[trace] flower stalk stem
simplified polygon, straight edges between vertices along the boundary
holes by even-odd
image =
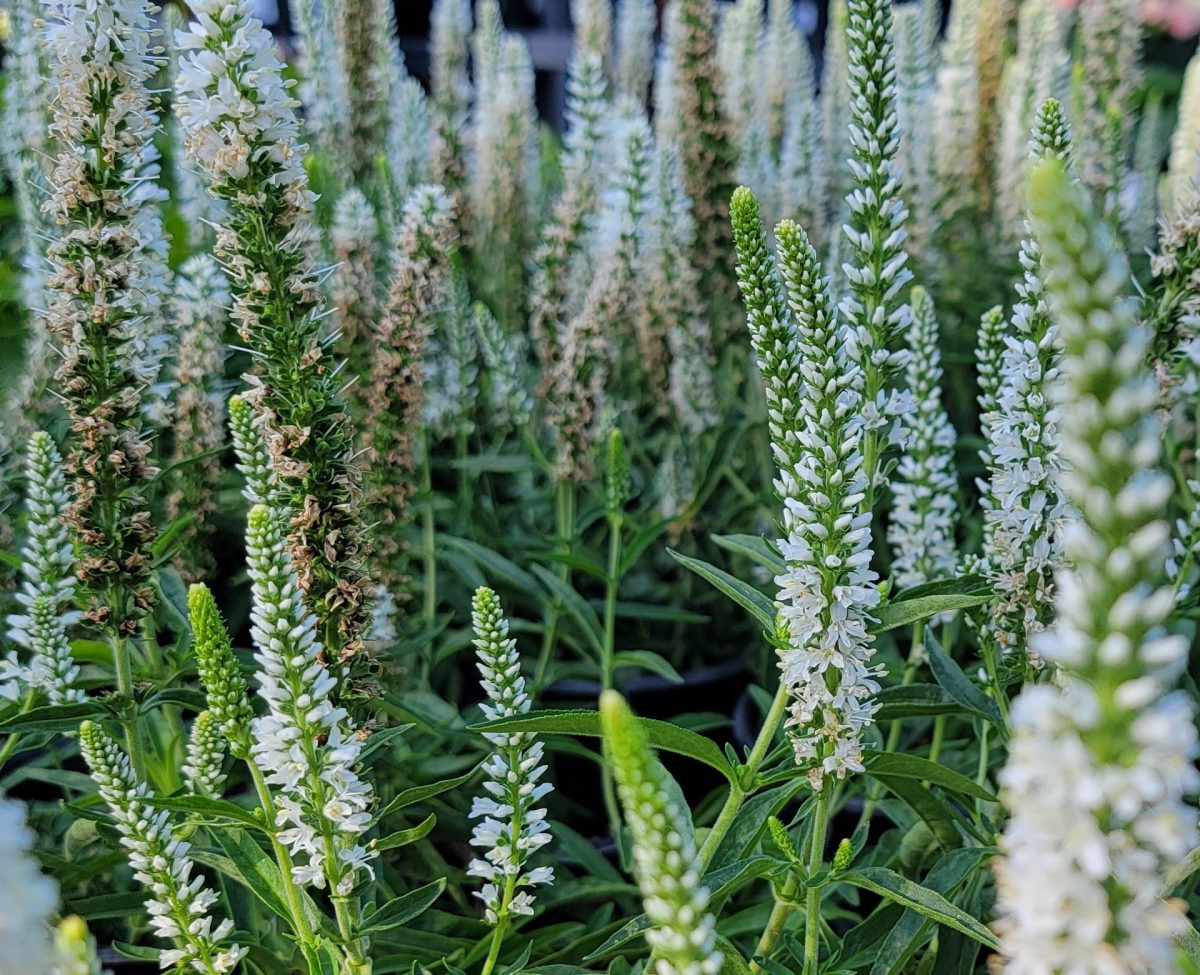
[[[747,759],[740,771],[738,784],[732,785],[724,806],[708,835],[699,853],[699,860],[702,867],[707,868],[745,801],[754,789],[754,781],[786,710],[789,698],[786,687],[781,684],[777,690],[763,725]]]

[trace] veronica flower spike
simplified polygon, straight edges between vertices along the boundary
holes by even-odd
[[[247,949],[228,941],[234,923],[227,918],[215,924],[211,909],[218,901],[217,894],[206,886],[203,875],[192,876],[195,864],[188,854],[191,845],[175,837],[167,810],[155,810],[147,800],[152,797],[148,787],[134,775],[127,755],[95,724],[86,720],[80,728],[80,746],[91,773],[115,821],[135,877],[150,895],[145,903],[156,935],[174,943],[174,947],[160,952],[160,966],[210,975],[224,975],[235,970]]]
[[[1062,381],[1058,388],[1064,495],[1080,512],[1063,537],[1065,567],[1056,572],[1056,624],[1035,640],[1035,650],[1058,671],[1054,684],[1029,684],[1013,704],[1010,755],[999,782],[1011,817],[1003,833],[998,870],[998,924],[1008,975],[1059,973],[1152,973],[1176,971],[1177,939],[1190,929],[1184,914],[1162,899],[1164,879],[1197,843],[1197,815],[1192,799],[1200,784],[1194,763],[1199,751],[1193,703],[1176,685],[1188,662],[1188,640],[1166,630],[1176,597],[1164,571],[1171,529],[1163,515],[1172,492],[1172,479],[1163,471],[1162,422],[1157,413],[1157,385],[1146,361],[1149,333],[1137,323],[1129,293],[1129,269],[1108,225],[1057,160],[1044,160],[1030,174],[1032,228],[1040,245],[1049,305],[1063,340]]]
[[[514,917],[532,915],[534,896],[526,889],[554,882],[552,866],[529,867],[530,858],[552,839],[545,809],[538,804],[554,787],[541,779],[546,774],[542,743],[529,733],[497,733],[485,735],[496,750],[483,767],[487,776],[485,795],[475,798],[469,816],[482,819],[474,828],[471,844],[485,852],[470,863],[468,874],[485,879],[485,885],[475,894],[484,902],[486,920],[496,928],[485,972],[495,965],[504,932]],[[472,600],[472,619],[481,683],[487,699],[479,705],[488,721],[529,712],[531,701],[521,671],[521,661],[497,595],[493,590],[480,586]]]
[[[66,521],[69,499],[61,458],[49,434],[38,432],[30,439],[27,456],[26,543],[22,551],[22,584],[15,598],[23,610],[7,618],[9,636],[30,655],[26,665],[20,665],[12,655],[0,666],[19,677],[0,683],[0,697],[18,698],[21,684],[44,691],[51,705],[84,700],[83,690],[74,687],[81,670],[72,657],[67,632],[81,615],[71,607],[76,592],[75,559]]]
[[[247,557],[252,586],[252,635],[256,648],[259,694],[267,702],[267,713],[252,720],[252,754],[270,785],[278,787],[276,826],[284,827],[278,837],[288,847],[295,862],[292,879],[298,884],[330,889],[336,897],[347,898],[364,875],[375,875],[370,862],[374,854],[357,841],[370,825],[371,786],[360,778],[356,768],[362,744],[345,710],[335,706],[330,697],[338,682],[322,661],[316,618],[306,607],[284,539],[278,513],[260,505],[250,511],[247,533]]]

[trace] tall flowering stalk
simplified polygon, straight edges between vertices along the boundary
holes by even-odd
[[[209,194],[207,178],[188,156],[183,143],[184,130],[172,113],[166,121],[172,177],[171,201],[186,228],[186,241],[194,251],[210,250],[215,226],[223,222],[224,202]],[[186,20],[179,6],[170,5],[163,10],[164,24],[164,38],[167,54],[170,83],[172,87],[179,74],[180,52],[175,42],[176,34],[185,27]]]
[[[941,219],[946,222],[977,205],[979,116],[980,76],[977,54],[979,30],[979,5],[977,0],[953,0],[937,76],[937,91],[930,111],[934,120],[931,138],[934,148],[934,170],[940,191],[938,203]]]
[[[341,395],[342,376],[321,338],[321,294],[309,257],[311,194],[303,165],[305,148],[299,143],[295,101],[288,94],[272,38],[251,14],[249,1],[202,0],[192,6],[199,20],[176,39],[183,54],[176,88],[178,117],[184,127],[187,151],[209,176],[211,191],[229,204],[228,222],[219,229],[215,253],[230,274],[234,320],[259,370],[249,376],[253,405],[267,417],[263,427],[274,470],[289,508],[288,536],[296,570],[330,648],[349,658],[358,651],[370,619],[371,584],[364,573],[365,540],[361,475],[355,464],[352,433]]]
[[[104,801],[115,820],[134,875],[147,892],[146,908],[157,937],[173,942],[174,947],[160,951],[160,966],[217,975],[234,971],[247,950],[228,939],[234,923],[227,918],[215,923],[210,909],[217,903],[217,894],[206,886],[203,875],[192,876],[196,865],[188,855],[190,844],[175,837],[167,811],[153,809],[150,790],[134,773],[128,757],[94,722],[84,721],[79,732],[81,750]]]
[[[154,528],[144,494],[154,473],[143,425],[142,392],[148,376],[139,345],[142,294],[138,291],[139,211],[149,204],[138,171],[149,150],[156,122],[147,85],[157,67],[149,46],[153,38],[150,3],[127,0],[99,7],[81,0],[57,0],[45,8],[56,86],[51,131],[58,147],[46,209],[56,224],[48,255],[51,268],[47,324],[63,351],[57,377],[75,434],[66,465],[75,496],[67,516],[80,544],[79,579],[90,597],[86,617],[116,636],[118,685],[123,694],[131,693],[132,679],[121,639],[132,634],[156,598],[149,582]]]
[[[518,428],[527,423],[534,407],[529,370],[529,353],[527,340],[523,333],[512,333],[504,330],[496,318],[486,306],[476,302],[471,311],[483,366],[481,377],[485,399],[493,428],[509,426]]]
[[[472,26],[471,0],[434,0],[430,24],[432,121],[434,133],[431,155],[431,179],[442,186],[453,202],[460,234],[468,228],[467,212],[462,194],[466,184],[467,161],[463,133],[467,131],[473,88],[468,67]]]
[[[1045,161],[1031,174],[1030,205],[1033,227],[1041,249],[1048,296],[1065,347],[1060,394],[1062,452],[1070,470],[1063,477],[1064,491],[1081,515],[1063,541],[1069,567],[1057,573],[1057,625],[1037,641],[1037,652],[1060,669],[1055,684],[1029,685],[1012,706],[1013,738],[1001,786],[1011,817],[1000,843],[1003,856],[998,868],[999,926],[1007,973],[1166,972],[1175,965],[1175,937],[1188,929],[1184,916],[1161,899],[1163,877],[1196,843],[1196,812],[1184,798],[1200,786],[1193,762],[1199,749],[1191,702],[1175,685],[1187,662],[1187,640],[1164,632],[1175,598],[1163,575],[1170,529],[1161,514],[1173,489],[1160,465],[1162,454],[1156,387],[1145,361],[1148,333],[1137,325],[1127,294],[1129,272],[1109,226],[1093,214],[1081,188],[1072,185],[1059,161]],[[1048,882],[1028,884],[1033,869]]]
[[[904,588],[952,576],[958,563],[955,536],[957,516],[957,482],[954,452],[957,437],[942,403],[940,384],[943,374],[938,344],[939,332],[933,300],[923,288],[912,289],[911,357],[905,369],[905,382],[914,399],[914,408],[906,422],[906,445],[898,465],[892,489],[893,507],[887,536],[894,554],[891,577],[897,587]]]
[[[193,724],[188,741],[185,760],[181,769],[188,788],[192,793],[215,798],[221,796],[225,780],[224,763],[226,752],[226,740],[222,731],[220,718],[211,710],[205,710],[198,715]]]
[[[230,436],[237,459],[237,468],[245,480],[242,496],[252,505],[257,504],[275,505],[279,503],[279,488],[261,432],[263,418],[244,396],[234,395],[228,401]]]
[[[21,225],[21,293],[27,310],[43,309],[46,305],[46,239],[53,230],[53,222],[42,208],[48,194],[50,99],[51,90],[45,44],[37,22],[42,13],[38,0],[20,0],[7,6],[10,15],[5,63],[5,102],[3,118],[7,135],[0,152]],[[47,420],[55,405],[49,391],[55,361],[48,331],[40,327],[27,328],[22,372],[4,398],[5,430],[0,435],[0,485],[7,486],[19,462],[19,445]],[[0,542],[7,544],[5,516],[0,512]]]
[[[1138,0],[1082,0],[1078,10],[1079,62],[1074,81],[1073,112],[1080,177],[1102,203],[1102,210],[1109,219],[1119,222],[1120,196],[1130,153],[1135,115],[1133,105],[1141,75],[1142,29],[1138,14]]]
[[[770,151],[774,157],[778,157],[789,129],[795,124],[798,112],[815,109],[815,68],[807,38],[793,21],[793,4],[788,0],[768,0],[766,25],[762,48],[763,64],[761,69],[762,83],[759,98],[758,112],[765,125]]]
[[[413,188],[429,179],[432,165],[432,141],[434,137],[434,123],[429,99],[419,81],[406,73],[401,64],[396,71],[400,77],[392,94],[390,108],[391,118],[387,131],[386,156],[389,170],[388,201],[392,204],[385,213],[389,220],[397,202],[406,198]]]
[[[556,478],[562,482],[580,483],[593,472],[593,455],[610,367],[619,354],[612,346],[611,323],[629,321],[630,291],[643,244],[648,203],[651,138],[648,121],[639,112],[627,118],[613,120],[613,140],[618,146],[612,183],[605,187],[604,197],[589,249],[591,279],[580,283],[577,309],[559,327],[549,379],[549,395],[544,399],[556,448]]]
[[[6,40],[9,46],[5,64],[6,91],[12,94],[5,99],[4,121],[8,135],[1,150],[21,223],[22,237],[22,290],[26,306],[31,309],[43,308],[45,300],[44,236],[51,228],[42,206],[48,191],[46,166],[51,105],[46,49],[37,23],[42,13],[37,0],[18,0],[7,7],[10,16]],[[31,367],[45,366],[32,356],[26,356]],[[36,340],[38,332],[34,331],[31,337]]]
[[[209,544],[214,530],[210,520],[216,509],[214,494],[221,470],[219,451],[224,444],[223,401],[225,392],[223,331],[228,318],[229,291],[221,268],[208,255],[197,255],[185,261],[177,275],[173,306],[179,339],[172,374],[175,396],[171,430],[173,434],[171,488],[166,500],[168,518],[187,517],[191,519],[181,533],[175,565],[187,581],[197,580],[213,567]]]
[[[392,93],[401,80],[400,52],[396,35],[395,10],[392,0],[338,0],[332,4],[334,30],[347,98],[349,113],[346,123],[348,144],[334,148],[338,153],[348,157],[352,179],[361,187],[372,184],[378,161],[387,146],[389,128],[392,122]]]
[[[456,260],[451,270],[447,299],[436,319],[437,327],[428,338],[422,368],[425,378],[425,398],[424,421],[431,437],[454,440],[461,460],[465,458],[468,447],[467,439],[474,428],[473,414],[478,390],[477,344],[468,279]],[[468,484],[465,478],[459,484]]]
[[[872,720],[879,667],[872,664],[872,639],[867,630],[871,610],[880,598],[871,568],[870,514],[865,508],[865,478],[862,453],[862,372],[852,357],[832,304],[815,253],[801,229],[787,220],[776,227],[781,274],[787,293],[786,306],[753,196],[743,188],[736,191],[732,205],[739,274],[752,341],[767,391],[771,442],[779,473],[774,489],[784,504],[779,545],[788,569],[776,579],[783,640],[780,649],[781,680],[793,698],[789,724],[796,761],[810,766],[809,779],[814,789],[823,790],[827,774],[842,779],[849,771],[862,771],[862,734]]]
[[[603,175],[603,124],[610,109],[600,56],[592,52],[579,52],[572,57],[567,76],[566,132],[563,150],[563,189],[555,203],[532,256],[529,305],[529,325],[536,352],[544,365],[556,361],[558,333],[572,312],[572,305],[580,289],[581,265],[586,259],[590,230],[596,218]],[[548,387],[548,378],[543,381],[541,393]]]
[[[910,257],[924,267],[936,266],[935,239],[939,226],[937,205],[939,189],[934,174],[934,147],[925,125],[927,112],[936,95],[936,26],[931,25],[927,9],[931,4],[927,2],[897,6],[893,12],[896,71],[896,115],[900,130],[898,162],[911,202],[907,244]]]
[[[1038,111],[1047,98],[1062,98],[1069,83],[1070,62],[1066,42],[1068,19],[1053,0],[1035,0],[1022,6],[1019,18],[1016,53],[1005,69],[1001,90],[998,121],[1000,127],[996,150],[996,210],[1004,243],[1016,247],[1023,234],[1025,215],[1023,189],[1029,169],[1029,133],[1034,127]]]
[[[454,239],[452,204],[441,188],[427,185],[414,189],[407,202],[395,242],[396,254],[391,287],[384,313],[372,333],[373,354],[368,386],[363,396],[365,409],[376,421],[361,433],[370,476],[368,482],[368,509],[379,524],[374,573],[383,590],[398,599],[408,583],[407,556],[402,534],[411,519],[410,501],[417,488],[418,449],[424,400],[422,367],[426,345],[449,268],[448,254]]]
[[[288,0],[290,22],[294,25],[299,67],[302,79],[299,92],[305,108],[305,130],[323,164],[328,167],[337,179],[344,180],[349,175],[345,152],[349,136],[350,110],[345,71],[335,27],[336,0]]]
[[[980,410],[981,426],[986,438],[989,416],[994,413],[1001,379],[1002,361],[1005,343],[1006,320],[1002,306],[993,306],[981,316],[977,332],[975,359],[979,392],[977,399]]]
[[[481,12],[494,11],[489,19],[482,19],[476,35],[490,30],[495,36],[476,37],[477,52],[486,44],[496,45],[495,57],[489,59],[476,55],[478,93],[469,140],[471,162],[468,194],[471,217],[469,245],[479,284],[479,297],[489,303],[506,327],[513,328],[522,313],[525,289],[525,265],[531,236],[535,177],[537,116],[534,101],[534,72],[524,39],[501,31],[498,8],[491,4],[481,7]],[[481,62],[490,73],[480,76]]]
[[[336,266],[330,280],[330,294],[333,307],[330,319],[339,352],[347,358],[349,374],[360,378],[368,372],[371,350],[370,336],[382,312],[378,266],[380,260],[379,229],[376,211],[360,188],[352,187],[341,196],[335,205],[330,237]],[[350,387],[349,398],[361,412],[362,380]]]
[[[733,186],[733,174],[736,158],[718,89],[719,71],[716,55],[714,0],[673,0],[678,6],[678,34],[671,49],[674,90],[679,121],[674,136],[680,155],[686,191],[692,204],[697,236],[692,261],[701,272],[706,294],[713,297],[733,296],[733,280],[728,262],[729,244],[728,202]]]
[[[845,197],[850,185],[850,173],[846,161],[850,155],[849,133],[851,92],[849,81],[849,52],[847,30],[849,14],[847,0],[831,0],[825,40],[825,53],[820,92],[821,138],[830,172],[825,182],[827,193],[824,209],[826,219],[830,216],[841,222],[845,203]]]
[[[484,973],[493,970],[505,932],[515,916],[532,916],[534,895],[524,888],[553,883],[553,868],[546,866],[529,868],[529,860],[552,839],[545,809],[538,804],[554,787],[544,780],[543,744],[529,733],[488,733],[486,737],[496,750],[483,767],[487,775],[485,795],[475,798],[469,816],[481,820],[473,829],[471,844],[484,852],[469,865],[468,873],[486,881],[477,895],[485,904],[487,921],[496,928]],[[495,591],[481,586],[472,599],[472,625],[482,687],[487,698],[480,706],[488,721],[527,713],[531,705],[514,639],[509,636],[509,626]]]
[[[1061,535],[1070,510],[1062,491],[1063,462],[1059,448],[1060,411],[1053,401],[1053,391],[1059,381],[1060,340],[1045,293],[1039,244],[1027,224],[1027,237],[1019,251],[1023,276],[1017,287],[1019,300],[1013,310],[1011,328],[1003,351],[994,403],[984,418],[988,440],[985,462],[991,470],[983,498],[985,513],[984,566],[1000,596],[993,612],[991,635],[1003,654],[1014,650],[1031,652],[1030,638],[1053,620],[1053,574],[1062,564]],[[1058,103],[1051,98],[1040,109],[1029,151],[1034,163],[1049,157],[1070,165],[1069,131]]]
[[[718,975],[723,958],[717,947],[714,915],[709,911],[710,893],[701,880],[703,868],[695,845],[689,810],[681,804],[669,786],[667,773],[651,752],[645,734],[619,693],[608,689],[601,696],[600,711],[605,754],[612,767],[626,822],[633,839],[634,870],[650,926],[644,935],[656,961],[652,968],[660,975]]]
[[[1178,119],[1171,141],[1167,173],[1163,180],[1160,192],[1163,210],[1168,219],[1178,219],[1200,192],[1200,51],[1192,57],[1185,71],[1179,104]]]
[[[10,656],[7,669],[18,678],[0,685],[0,697],[19,698],[22,685],[44,691],[51,705],[84,700],[83,690],[74,687],[81,670],[72,658],[67,630],[81,615],[72,607],[76,591],[75,558],[65,519],[70,503],[60,455],[49,435],[39,431],[30,440],[27,454],[26,525],[27,539],[22,551],[22,582],[16,598],[23,612],[7,617],[8,635],[30,655],[24,667]]]
[[[862,374],[865,418],[862,448],[869,500],[879,479],[880,455],[890,435],[886,427],[903,419],[906,408],[905,399],[889,388],[896,374],[907,362],[907,351],[894,348],[906,338],[911,312],[899,295],[911,276],[904,247],[907,211],[900,196],[901,175],[896,163],[899,141],[890,0],[850,0],[848,28],[851,101],[849,131],[853,185],[848,201],[851,219],[845,230],[853,261],[842,266],[850,287],[839,308],[853,339],[853,352]]]
[[[654,40],[657,23],[657,8],[654,0],[620,0],[617,11],[616,42],[616,59],[614,69],[614,86],[618,92],[633,99],[640,105],[644,105],[648,97],[654,70],[655,45]]]
[[[345,710],[332,703],[337,681],[323,664],[316,619],[306,608],[277,516],[261,504],[251,510],[247,531],[247,562],[252,585],[252,626],[259,693],[267,704],[267,712],[251,722],[251,753],[269,785],[277,786],[275,826],[280,827],[279,838],[293,857],[292,879],[296,884],[331,890],[340,928],[353,962],[362,963],[353,933],[356,907],[351,894],[365,875],[375,876],[370,860],[376,855],[359,841],[371,822],[372,789],[358,774],[356,767],[363,744]]]
[[[695,437],[717,425],[717,411],[711,326],[700,295],[699,273],[690,260],[690,242],[694,239],[695,229],[677,154],[668,148],[658,147],[654,158],[653,191],[645,244],[648,286],[645,314],[639,319],[638,340],[642,364],[654,388],[661,388],[665,368],[669,401],[679,426],[687,437]]]

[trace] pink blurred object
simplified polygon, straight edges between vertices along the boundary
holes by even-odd
[[[1162,27],[1177,38],[1186,38],[1200,33],[1200,0],[1142,0],[1140,11],[1141,19],[1146,23]],[[1079,0],[1056,0],[1057,4],[1065,8],[1078,6]]]

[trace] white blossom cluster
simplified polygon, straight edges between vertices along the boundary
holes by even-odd
[[[850,102],[849,134],[852,187],[848,195],[849,221],[843,228],[852,259],[841,266],[850,287],[838,307],[851,339],[850,353],[861,369],[863,384],[864,451],[869,492],[879,474],[878,430],[891,441],[900,435],[901,423],[911,407],[909,399],[890,384],[909,359],[907,348],[896,348],[897,340],[907,335],[911,311],[899,295],[913,276],[907,265],[905,222],[909,214],[901,197],[901,175],[897,162],[900,132],[896,108],[896,74],[892,36],[891,3],[886,0],[850,0],[848,25]]]
[[[186,229],[188,243],[194,249],[208,249],[215,227],[225,221],[225,203],[207,192],[207,180],[193,161],[188,158],[183,142],[183,128],[172,113],[166,126],[170,142],[171,173],[173,180],[171,199]],[[164,35],[172,87],[179,74],[180,51],[175,42],[176,36],[185,25],[185,19],[179,7],[170,4],[163,12],[165,26]]]
[[[793,698],[789,727],[797,761],[810,766],[809,778],[815,789],[822,788],[825,776],[863,770],[861,735],[872,719],[879,667],[871,663],[874,651],[867,627],[879,594],[871,562],[870,514],[863,510],[866,487],[862,453],[862,373],[850,353],[813,248],[801,229],[787,220],[776,226],[780,272],[788,294],[786,307],[752,194],[743,187],[734,193],[732,208],[739,278],[746,304],[752,343],[766,389],[771,444],[780,473],[774,488],[785,505],[780,525],[786,536],[777,543],[788,569],[777,577],[781,678]]]
[[[1005,338],[994,405],[984,416],[989,443],[984,460],[990,470],[990,481],[982,484],[985,567],[999,595],[989,630],[1003,652],[1030,651],[1029,637],[1044,628],[1053,616],[1053,572],[1062,565],[1061,534],[1071,511],[1062,491],[1063,462],[1058,445],[1060,411],[1053,401],[1053,392],[1059,381],[1060,341],[1046,298],[1038,244],[1028,224],[1019,255],[1023,274],[1017,286],[1019,300],[1013,309],[1011,331]],[[1057,102],[1049,98],[1039,110],[1028,152],[1034,161],[1051,157],[1070,164],[1069,132]],[[1039,664],[1036,655],[1030,654],[1030,663]]]
[[[250,511],[246,538],[248,570],[252,583],[252,630],[260,696],[267,702],[268,712],[252,721],[253,755],[271,785],[277,786],[277,822],[279,838],[293,854],[293,881],[347,896],[364,873],[375,875],[369,860],[376,855],[357,841],[371,823],[372,788],[357,775],[356,764],[363,745],[345,711],[329,699],[337,681],[320,659],[323,649],[317,638],[316,619],[305,606],[276,513],[259,504]]]
[[[433,435],[444,438],[465,438],[474,430],[473,413],[478,392],[477,329],[473,316],[470,289],[465,275],[460,268],[451,276],[448,299],[436,320],[436,326],[427,337],[422,368],[425,386],[424,414],[426,427]]]
[[[1030,168],[1029,133],[1034,128],[1039,110],[1047,98],[1062,100],[1069,88],[1070,60],[1067,43],[1068,16],[1054,0],[1034,0],[1022,5],[1019,17],[1016,53],[1005,69],[1001,85],[995,167],[996,179],[996,208],[1004,241],[1015,248],[1025,233],[1024,182]]]
[[[1071,115],[1076,135],[1076,155],[1080,178],[1100,201],[1104,213],[1115,220],[1119,215],[1135,119],[1134,102],[1142,76],[1141,54],[1143,30],[1139,16],[1140,0],[1090,0],[1079,5],[1076,32],[1078,71],[1087,82],[1073,85]]]
[[[939,329],[932,297],[922,288],[913,288],[911,298],[913,314],[910,336],[912,356],[905,368],[905,383],[914,400],[914,408],[906,421],[906,445],[892,482],[892,513],[887,535],[894,554],[890,577],[899,589],[953,576],[957,563],[955,532],[957,517],[957,482],[954,451],[957,437],[942,403],[940,384],[943,375],[939,347]]]
[[[288,200],[300,211],[307,211],[311,201],[298,144],[296,102],[287,91],[275,47],[261,22],[251,17],[249,0],[200,0],[192,6],[196,19],[186,30],[177,33],[175,40],[181,55],[176,82],[176,111],[184,132],[188,152],[218,186],[247,178],[252,158],[267,157],[276,167],[272,182],[299,196]]]
[[[726,9],[720,23],[717,50],[724,109],[738,154],[737,179],[754,191],[769,223],[785,216],[797,216],[817,240],[824,239],[824,161],[816,96],[816,79],[809,42],[792,19],[791,0],[770,0],[765,11],[760,0],[740,0]]]
[[[222,795],[225,776],[223,765],[226,752],[226,737],[219,718],[213,710],[205,710],[196,717],[188,741],[185,760],[181,770],[189,790],[195,794],[216,798]]]
[[[476,100],[467,137],[471,242],[485,277],[481,284],[485,294],[510,295],[521,293],[524,283],[523,259],[534,220],[534,197],[537,185],[537,117],[534,99],[534,70],[524,38],[504,31],[497,2],[480,3],[474,46]],[[502,308],[500,318],[507,325],[518,309]]]
[[[53,882],[39,871],[32,854],[35,835],[27,825],[24,807],[17,801],[0,798],[0,902],[5,906],[0,912],[0,973],[41,975],[54,971],[54,959],[49,922],[58,905],[58,893]]]
[[[321,149],[324,157],[340,176],[346,176],[345,148],[349,140],[350,113],[345,71],[341,59],[342,49],[337,39],[335,21],[337,5],[336,0],[288,0],[290,22],[296,26],[297,60],[303,78],[300,93],[305,109],[305,127],[314,145]]]
[[[472,860],[467,873],[487,881],[477,895],[485,904],[488,923],[495,924],[512,915],[532,915],[534,895],[524,888],[553,883],[553,868],[546,866],[528,868],[531,857],[552,839],[545,809],[537,805],[554,787],[541,779],[546,773],[543,744],[530,733],[490,733],[485,736],[496,750],[484,765],[486,794],[475,798],[469,816],[482,819],[474,828],[470,844],[484,851],[482,856]],[[481,684],[487,699],[479,705],[488,721],[528,712],[531,705],[514,639],[509,636],[509,625],[495,592],[482,586],[473,595],[472,618]]]
[[[654,157],[653,194],[645,242],[648,266],[647,311],[639,320],[639,348],[648,372],[654,377],[654,364],[667,359],[667,392],[675,416],[685,436],[695,438],[718,423],[711,328],[701,297],[699,273],[688,257],[696,236],[691,204],[685,189],[678,153],[670,147],[658,146]]]
[[[1185,71],[1178,112],[1178,123],[1172,137],[1167,173],[1162,182],[1160,192],[1163,209],[1169,220],[1181,218],[1188,207],[1200,193],[1200,51],[1192,57]]]
[[[505,331],[492,312],[483,303],[475,303],[472,314],[483,365],[481,379],[485,387],[489,411],[497,424],[517,427],[526,422],[533,408],[528,371],[529,352],[527,340],[523,333]]]
[[[893,15],[896,74],[896,113],[900,131],[897,163],[903,176],[909,202],[910,216],[906,226],[908,254],[928,267],[936,261],[935,240],[937,225],[939,187],[934,177],[934,145],[925,124],[929,108],[936,96],[937,78],[938,4],[932,0],[895,6]]]
[[[365,344],[381,311],[377,279],[378,245],[379,229],[375,209],[362,191],[356,187],[352,187],[339,197],[335,205],[330,235],[330,241],[336,266],[330,278],[331,320],[338,347],[350,350],[351,365],[359,365],[353,362],[356,342]]]
[[[646,102],[654,72],[654,40],[657,16],[656,3],[652,0],[620,0],[618,7],[615,43],[616,57],[613,71],[615,88],[620,93],[642,104]]]
[[[976,179],[980,89],[978,47],[979,39],[980,3],[956,2],[952,5],[941,51],[941,59],[937,74],[937,88],[929,113],[933,121],[931,137],[936,182],[940,190],[938,204],[941,219],[949,220],[969,207],[974,199],[974,186]]]
[[[134,775],[128,756],[95,724],[85,720],[80,729],[80,744],[83,755],[116,824],[136,878],[150,894],[145,904],[156,936],[174,942],[176,947],[160,951],[160,966],[209,975],[220,975],[234,971],[247,949],[227,940],[234,924],[228,917],[215,924],[210,910],[217,901],[217,894],[205,885],[204,875],[193,876],[195,863],[188,855],[190,844],[174,836],[167,810],[157,810],[148,802],[150,789]]]
[[[1067,565],[1056,575],[1056,626],[1036,640],[1036,651],[1060,669],[1055,684],[1029,684],[1012,707],[1013,738],[1000,785],[1011,816],[1001,841],[1003,859],[998,869],[998,925],[1010,975],[1057,973],[1155,973],[1175,970],[1175,937],[1188,929],[1183,915],[1163,900],[1162,879],[1197,842],[1196,810],[1185,798],[1200,789],[1193,704],[1175,685],[1188,660],[1188,640],[1164,631],[1175,597],[1163,574],[1170,529],[1162,515],[1173,488],[1162,469],[1162,425],[1156,414],[1157,388],[1145,361],[1148,333],[1137,325],[1127,294],[1129,272],[1106,221],[1092,212],[1081,188],[1072,184],[1058,161],[1041,162],[1031,175],[1031,220],[1040,247],[1050,307],[1065,346],[1058,397],[1064,492],[1080,513],[1063,537]]]
[[[5,67],[6,89],[13,94],[5,99],[3,118],[7,134],[0,149],[22,226],[22,287],[27,308],[44,307],[46,269],[44,260],[46,219],[42,212],[42,203],[48,192],[46,173],[50,89],[44,40],[36,22],[42,14],[38,0],[17,0],[7,5],[10,18],[6,44],[8,48]],[[48,368],[33,349],[25,358],[32,368]],[[38,342],[40,330],[32,330],[29,341]]]
[[[230,437],[237,459],[237,469],[243,476],[245,483],[241,494],[252,504],[276,504],[278,489],[261,429],[263,419],[243,396],[235,395],[228,402]]]
[[[25,687],[43,690],[52,705],[83,700],[83,690],[74,687],[81,670],[72,657],[66,630],[80,619],[80,613],[71,607],[76,592],[75,559],[65,516],[70,501],[59,453],[49,434],[37,432],[28,444],[26,475],[26,541],[22,551],[22,583],[15,597],[22,611],[7,617],[8,636],[30,656],[24,665],[11,652],[0,665],[0,697],[17,700]]]

